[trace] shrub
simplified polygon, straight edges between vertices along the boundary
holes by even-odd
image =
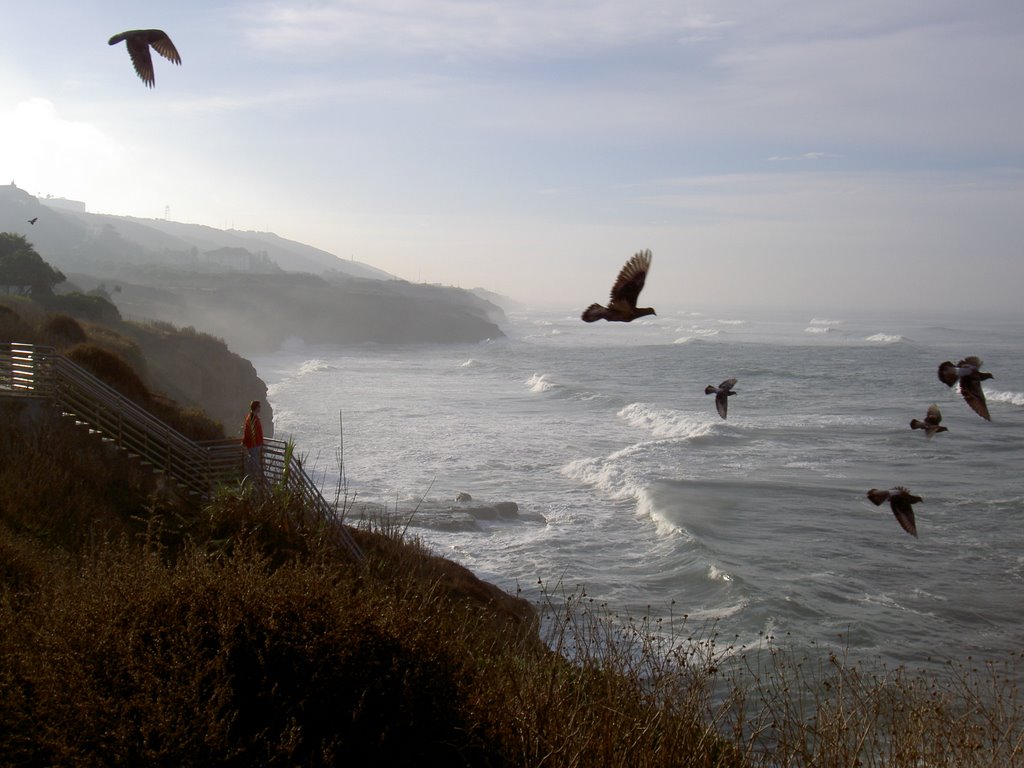
[[[90,372],[99,379],[132,401],[144,406],[150,402],[150,393],[139,375],[118,355],[92,343],[80,343],[65,351],[66,356]]]
[[[40,297],[40,300],[48,310],[56,312],[64,312],[82,320],[105,323],[115,323],[120,322],[121,318],[120,312],[115,305],[103,297],[78,293]]]
[[[88,338],[84,330],[77,320],[68,315],[62,314],[50,314],[43,323],[41,333],[44,343],[59,348],[85,342]]]
[[[35,334],[28,323],[26,323],[16,311],[0,303],[0,342],[10,341],[33,342],[35,338]]]

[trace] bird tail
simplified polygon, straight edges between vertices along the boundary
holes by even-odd
[[[875,489],[872,489],[867,492],[867,496],[871,502],[877,506],[881,505],[888,499],[889,495],[888,491]]]
[[[716,391],[715,387],[711,385],[707,385],[705,389],[705,394],[712,394]]]
[[[938,377],[945,385],[952,387],[957,381],[957,372],[956,367],[951,361],[943,361],[938,368]]]
[[[915,418],[910,421],[910,429],[925,429],[927,425],[923,422]]]
[[[606,317],[606,309],[599,304],[595,303],[586,308],[581,316],[582,320],[588,323],[597,321]]]

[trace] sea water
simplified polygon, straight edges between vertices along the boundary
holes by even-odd
[[[277,437],[291,437],[329,499],[341,488],[350,511],[367,502],[385,507],[429,547],[509,591],[539,600],[542,590],[579,590],[622,614],[712,622],[716,633],[741,646],[767,642],[827,645],[894,664],[1003,656],[1022,647],[1024,564],[1024,318],[986,318],[667,312],[629,324],[583,324],[575,313],[511,312],[504,337],[470,345],[311,347],[297,341],[253,362],[269,387]],[[935,375],[939,362],[979,355],[994,378],[983,383],[993,421],[985,421]],[[924,499],[915,508],[919,539],[901,530],[888,506],[874,507],[865,491],[903,485]],[[930,439],[908,425],[938,403],[949,431]],[[724,421],[703,388],[738,378]],[[518,514],[493,517],[459,513],[461,508],[509,501],[518,505]]]

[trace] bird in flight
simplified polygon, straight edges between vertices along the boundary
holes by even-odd
[[[867,496],[871,502],[878,506],[888,500],[892,511],[897,521],[906,532],[917,537],[917,532],[912,505],[924,501],[921,497],[915,496],[905,487],[900,486],[887,490],[872,489],[867,492]]]
[[[948,431],[948,427],[940,426],[942,416],[937,404],[932,404],[928,409],[924,420],[912,419],[909,426],[913,429],[920,429],[924,430],[928,440],[938,433]]]
[[[708,385],[705,389],[705,394],[710,394],[715,393],[715,404],[718,412],[722,419],[726,419],[728,406],[728,397],[737,393],[733,389],[737,381],[735,377],[722,382],[718,387]]]
[[[949,361],[942,362],[938,369],[938,378],[950,388],[959,382],[960,393],[969,406],[984,419],[991,421],[984,393],[981,384],[982,380],[993,379],[992,374],[980,370],[983,363],[977,356],[971,356],[960,361],[955,365]]]
[[[157,29],[147,29],[145,30],[130,30],[114,35],[109,39],[108,44],[113,45],[125,41],[133,65],[138,75],[148,87],[154,87],[155,81],[150,46],[162,56],[175,64],[181,65],[181,59],[173,43],[164,31]]]
[[[27,220],[30,225],[34,225],[38,219],[38,217],[34,217],[28,220]]]
[[[582,314],[582,320],[589,323],[602,319],[617,322],[629,322],[639,317],[656,314],[652,307],[636,307],[638,297],[645,283],[646,275],[650,268],[651,256],[650,250],[644,250],[633,255],[622,268],[611,290],[609,303],[607,307],[593,302]]]

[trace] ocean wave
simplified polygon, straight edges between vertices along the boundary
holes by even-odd
[[[738,319],[717,319],[716,322],[726,325],[744,325],[748,322],[746,320]]]
[[[723,570],[720,569],[714,565],[710,565],[708,569],[708,579],[716,581],[732,581],[733,577]]]
[[[844,320],[838,320],[819,318],[812,318],[809,322],[810,325],[815,326],[828,326],[839,325],[843,324]]]
[[[647,430],[656,438],[693,438],[709,435],[716,426],[708,420],[690,418],[670,409],[654,409],[642,403],[633,403],[626,406],[618,412],[617,416],[632,426]]]
[[[638,498],[641,488],[633,483],[627,471],[626,465],[618,460],[622,452],[621,451],[604,458],[595,457],[573,460],[563,467],[561,471],[564,476],[594,487],[616,499]]]
[[[654,522],[660,535],[681,535],[692,541],[692,536],[683,528],[669,519],[661,512],[648,488],[634,476],[632,456],[647,449],[652,444],[636,444],[615,452],[605,458],[595,457],[575,460],[562,467],[561,472],[564,476],[595,488],[614,500],[634,501],[634,514],[639,518],[647,518]]]
[[[547,374],[539,374],[534,373],[525,383],[532,392],[540,393],[548,391],[558,386],[549,379]]]
[[[336,366],[322,359],[315,358],[306,361],[299,366],[295,373],[295,377],[301,377],[317,373],[338,370]]]
[[[1024,393],[1015,392],[993,391],[986,391],[986,400],[993,402],[997,402],[1009,404],[1017,406],[1024,406]]]
[[[480,365],[479,361],[471,358],[460,364],[460,367],[464,368],[477,367]]]
[[[812,325],[804,329],[805,333],[816,334],[823,334],[828,333],[834,331],[830,326],[820,325]]]
[[[895,343],[905,341],[905,337],[899,334],[887,334],[879,332],[870,336],[866,337],[865,341],[884,343]]]

